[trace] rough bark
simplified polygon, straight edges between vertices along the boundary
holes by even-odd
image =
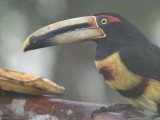
[[[55,97],[43,96],[37,96],[21,95],[13,93],[0,91],[0,120],[91,120],[91,113],[96,109],[101,108],[99,107],[104,106],[108,107],[105,105],[80,102],[57,99]],[[93,120],[125,120],[128,116],[133,115],[140,117],[144,116],[141,111],[134,109],[131,110],[127,109],[129,110],[124,110],[112,112],[108,112],[102,113],[96,115]]]

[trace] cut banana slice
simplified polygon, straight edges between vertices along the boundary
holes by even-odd
[[[12,71],[1,69],[0,70],[0,89],[4,90],[11,91],[19,93],[27,94],[38,95],[42,95],[46,94],[48,95],[52,94],[63,95],[65,90],[65,88],[56,84],[49,80],[45,78],[42,78],[38,76],[30,74],[23,73]]]

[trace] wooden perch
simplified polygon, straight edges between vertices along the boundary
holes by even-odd
[[[0,120],[91,120],[91,115],[92,111],[106,105],[94,104],[81,102],[77,102],[65,100],[57,99],[53,97],[41,96],[20,95],[15,93],[7,92],[0,91]],[[97,114],[94,118],[93,120],[126,120],[127,116],[134,115],[139,117],[143,117],[144,115],[138,110],[134,109],[130,110],[127,110],[112,112]]]

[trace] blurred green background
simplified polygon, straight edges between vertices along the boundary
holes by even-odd
[[[39,75],[50,79],[66,88],[66,91],[64,96],[60,98],[78,101],[99,103],[110,104],[116,102],[127,102],[121,96],[109,87],[101,77],[98,72],[94,64],[94,59],[96,47],[96,44],[92,42],[88,42],[65,45],[46,48],[33,51],[29,52],[24,55],[22,51],[22,47],[23,43],[28,36],[35,31],[40,28],[46,25],[59,21],[70,18],[91,15],[95,13],[104,12],[115,12],[127,18],[135,24],[146,35],[148,39],[157,44],[160,44],[160,6],[160,1],[154,0],[0,0],[0,63],[0,67],[11,70]]]

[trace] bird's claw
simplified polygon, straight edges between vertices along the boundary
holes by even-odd
[[[103,106],[101,107],[100,108],[93,111],[91,115],[92,120],[94,118],[96,114],[104,112],[107,112],[109,110],[107,109],[108,107],[107,108]]]
[[[114,112],[116,110],[131,109],[135,109],[135,107],[130,104],[125,104],[115,103],[109,106],[105,107],[104,106],[99,108],[99,109],[94,110],[91,115],[91,118],[94,118],[96,114],[104,112]]]

